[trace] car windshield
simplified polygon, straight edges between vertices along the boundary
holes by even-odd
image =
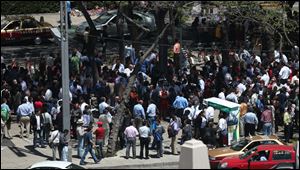
[[[249,140],[245,139],[243,140],[242,140],[232,145],[231,148],[232,150],[239,151],[246,146],[249,142]]]
[[[116,14],[109,13],[105,13],[101,15],[94,20],[94,21],[99,23],[102,24],[106,23],[110,18],[111,18]]]
[[[3,29],[9,22],[6,20],[1,20],[1,29]]]
[[[245,159],[246,158],[257,150],[257,147],[255,147],[251,149],[238,157],[240,157],[240,159]]]
[[[70,165],[65,168],[67,169],[85,169],[82,167],[77,165],[72,163],[71,165],[70,163]]]

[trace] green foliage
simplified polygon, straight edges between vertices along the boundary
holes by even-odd
[[[59,10],[59,1],[1,1],[1,15],[5,15],[22,14],[41,13],[58,12]]]

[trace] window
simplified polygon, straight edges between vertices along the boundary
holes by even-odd
[[[275,141],[271,140],[266,140],[268,141],[262,141],[261,143],[264,145],[274,145],[279,144]]]
[[[19,29],[20,27],[20,21],[15,21],[11,23],[4,29],[6,30]]]
[[[28,19],[24,20],[22,24],[22,28],[36,28],[37,26],[36,22],[33,20]]]
[[[252,148],[257,146],[260,145],[260,142],[258,141],[254,142],[253,142],[249,144],[249,145],[245,148],[249,150],[252,149]]]
[[[268,150],[262,150],[264,151],[260,151],[257,153],[259,154],[252,157],[253,161],[267,161],[268,160],[270,151]]]
[[[273,158],[271,159],[276,160],[291,160],[292,158],[291,152],[282,150],[278,150],[273,152]]]

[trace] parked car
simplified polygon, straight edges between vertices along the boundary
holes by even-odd
[[[218,167],[218,168],[223,169],[269,169],[280,163],[295,163],[296,161],[296,153],[293,146],[281,145],[260,145],[248,151],[241,155],[224,158],[220,163]]]
[[[1,45],[5,44],[22,42],[27,41],[31,43],[37,44],[37,45],[52,37],[51,31],[52,25],[46,22],[40,22],[38,21],[34,18],[30,16],[22,16],[20,17],[8,18],[8,19],[1,21]]]
[[[226,157],[231,156],[239,155],[243,154],[247,151],[257,146],[262,145],[271,145],[269,144],[276,145],[284,145],[284,143],[280,141],[278,137],[273,135],[271,136],[264,136],[258,135],[256,136],[252,136],[252,138],[246,138],[242,139],[238,142],[234,144],[230,147],[225,147],[214,149],[208,151],[211,168],[216,168],[221,160]]]
[[[282,162],[284,163],[279,163],[271,168],[272,169],[297,169],[295,167],[295,163],[288,163]]]
[[[102,31],[104,26],[107,26],[107,33],[108,37],[118,37],[117,29],[116,25],[117,17],[117,10],[109,10],[111,11],[106,11],[99,14],[99,17],[95,18],[93,21],[97,30],[101,32]],[[133,20],[146,28],[150,29],[150,33],[151,32],[156,30],[156,26],[155,19],[153,15],[149,13],[140,12],[135,10],[133,10]],[[77,27],[75,32],[77,37],[82,38],[85,30],[89,26],[87,22],[83,22]],[[129,31],[127,22],[124,22],[124,36],[129,35]]]
[[[42,161],[44,162],[39,162],[34,164],[27,169],[86,169],[82,167],[73,163],[64,161]]]

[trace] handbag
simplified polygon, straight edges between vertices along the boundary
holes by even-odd
[[[56,138],[58,136],[59,132],[58,131],[56,135],[51,142],[48,143],[50,144],[48,144],[50,148],[53,148],[54,143],[53,142]]]

